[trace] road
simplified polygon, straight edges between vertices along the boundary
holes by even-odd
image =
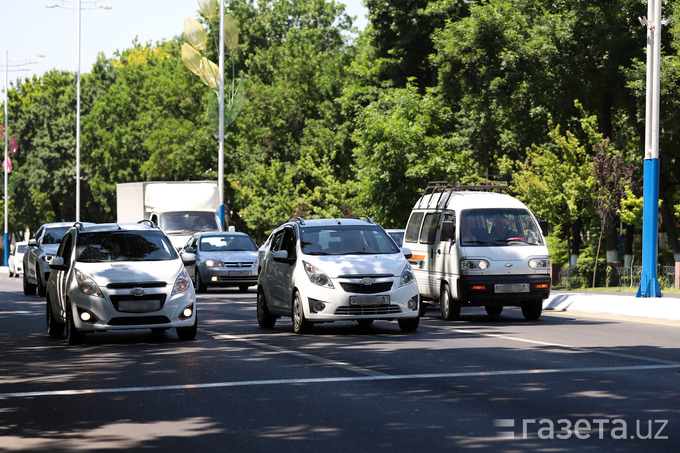
[[[463,309],[460,321],[447,322],[430,310],[416,333],[402,333],[396,323],[378,322],[366,329],[350,323],[316,325],[311,335],[295,336],[290,319],[279,320],[273,330],[260,330],[255,318],[255,291],[213,290],[199,296],[199,330],[196,341],[180,342],[173,330],[161,334],[144,331],[91,334],[84,345],[68,346],[65,340],[47,337],[44,324],[44,299],[22,295],[21,280],[0,276],[0,451],[164,451],[398,452],[475,450],[485,451],[680,451],[680,322],[546,311],[539,321],[526,322],[518,309],[506,309],[500,318],[491,319],[480,309]]]

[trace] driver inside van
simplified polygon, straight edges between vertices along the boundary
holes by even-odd
[[[513,237],[517,237],[518,233],[514,231],[509,228],[509,222],[508,218],[504,215],[496,215],[494,225],[492,228],[490,233],[493,240],[504,240]]]

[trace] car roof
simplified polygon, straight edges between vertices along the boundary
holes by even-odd
[[[350,225],[373,226],[379,226],[375,223],[364,219],[350,218],[328,218],[324,219],[307,219],[292,221],[287,222],[286,224],[298,224],[301,226],[327,226]]]
[[[40,226],[43,227],[49,228],[54,227],[73,227],[76,222],[74,221],[72,222],[58,222],[46,223]],[[92,223],[90,223],[84,222],[83,225],[92,225]]]
[[[208,231],[204,232],[196,233],[196,236],[202,237],[203,236],[242,236],[251,237],[247,234],[242,232],[231,232],[213,231],[211,232]]]
[[[467,209],[492,208],[514,208],[527,209],[523,203],[510,195],[492,192],[470,191],[450,191],[452,192],[429,194],[424,196],[416,202],[413,208],[414,211],[423,211],[435,209],[454,209],[458,210]]]
[[[147,231],[152,230],[161,231],[160,229],[151,227],[151,226],[145,224],[131,223],[109,223],[95,224],[91,223],[89,224],[83,224],[83,228],[79,229],[80,232],[103,232],[112,231]]]

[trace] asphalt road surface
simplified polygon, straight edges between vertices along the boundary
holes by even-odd
[[[231,289],[213,289],[199,296],[199,331],[195,341],[179,342],[175,332],[153,333],[149,331],[109,332],[89,335],[84,345],[69,346],[65,339],[49,338],[45,331],[45,298],[23,296],[20,279],[0,276],[0,451],[67,452],[82,451],[322,452],[519,451],[680,451],[680,322],[546,311],[539,321],[524,321],[519,309],[506,309],[499,318],[489,318],[482,309],[463,309],[460,321],[445,322],[436,310],[428,311],[416,333],[402,333],[396,323],[379,321],[366,328],[350,322],[316,325],[311,335],[294,335],[290,319],[279,319],[274,329],[264,331],[256,323],[254,288],[245,294]]]

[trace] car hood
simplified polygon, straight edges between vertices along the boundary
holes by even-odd
[[[43,244],[41,248],[42,248],[42,253],[48,255],[56,255],[57,252],[59,247],[59,244]]]
[[[256,262],[258,258],[258,253],[254,251],[202,251],[200,254],[200,260],[203,261],[210,259],[223,262],[227,261],[236,262]]]
[[[151,261],[110,262],[104,263],[77,263],[75,267],[92,278],[100,286],[105,286],[111,283],[133,283],[156,282],[162,281],[172,285],[183,267],[181,260],[177,259],[173,260]]]
[[[351,276],[380,275],[390,275],[397,276],[401,275],[406,263],[405,256],[401,253],[393,254],[350,255],[317,256],[315,255],[303,255],[303,260],[318,267],[331,278]]]

